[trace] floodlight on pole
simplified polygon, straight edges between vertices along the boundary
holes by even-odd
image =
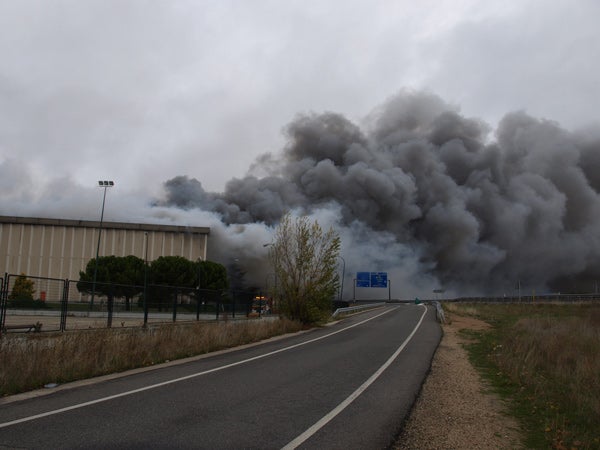
[[[103,218],[105,205],[106,195],[106,191],[108,187],[114,187],[114,181],[110,180],[98,180],[98,186],[104,189],[102,207],[101,211],[100,224],[98,236],[97,247],[93,280],[92,288],[92,292],[90,306],[90,310],[92,310],[94,301],[95,294],[95,290],[97,278],[98,264],[99,253],[101,238],[103,223]]]

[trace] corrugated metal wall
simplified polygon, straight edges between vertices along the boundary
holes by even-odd
[[[32,276],[75,279],[79,279],[79,271],[83,270],[90,259],[95,257],[98,243],[99,223],[92,222],[0,217],[0,273],[25,274]],[[101,233],[99,256],[121,256],[134,255],[145,260],[147,243],[147,260],[151,261],[161,256],[182,256],[191,260],[206,259],[208,228],[115,223],[104,223]]]

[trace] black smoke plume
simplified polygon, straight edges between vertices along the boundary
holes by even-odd
[[[434,94],[404,91],[378,108],[359,126],[337,113],[300,115],[285,128],[288,143],[281,153],[260,156],[245,178],[229,180],[223,193],[206,192],[199,181],[182,176],[166,181],[166,197],[162,205],[216,212],[226,224],[276,223],[285,212],[292,210],[312,215],[317,211],[334,211],[348,252],[352,254],[352,267],[370,270],[371,259],[377,259],[380,270],[403,270],[405,282],[444,288],[460,294],[478,293],[498,295],[514,295],[517,284],[529,292],[593,292],[600,277],[600,134],[598,130],[568,131],[551,121],[536,119],[521,111],[505,115],[494,134],[489,126],[479,120],[465,117]]]

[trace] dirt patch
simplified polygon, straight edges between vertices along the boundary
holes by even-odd
[[[421,392],[401,435],[393,448],[397,450],[436,449],[513,449],[522,448],[517,422],[505,414],[505,408],[501,399],[487,390],[485,384],[469,361],[463,345],[465,341],[458,333],[460,329],[483,330],[489,328],[489,324],[471,317],[447,313],[448,324],[443,325],[444,335],[433,359],[431,371],[424,384]]]

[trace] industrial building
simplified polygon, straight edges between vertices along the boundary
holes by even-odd
[[[91,258],[113,255],[118,256],[134,255],[149,262],[161,256],[181,256],[193,261],[200,259],[206,260],[207,242],[210,229],[206,227],[200,227],[108,222],[0,216],[0,278],[4,273],[13,274],[25,274],[30,276],[76,280]]]

